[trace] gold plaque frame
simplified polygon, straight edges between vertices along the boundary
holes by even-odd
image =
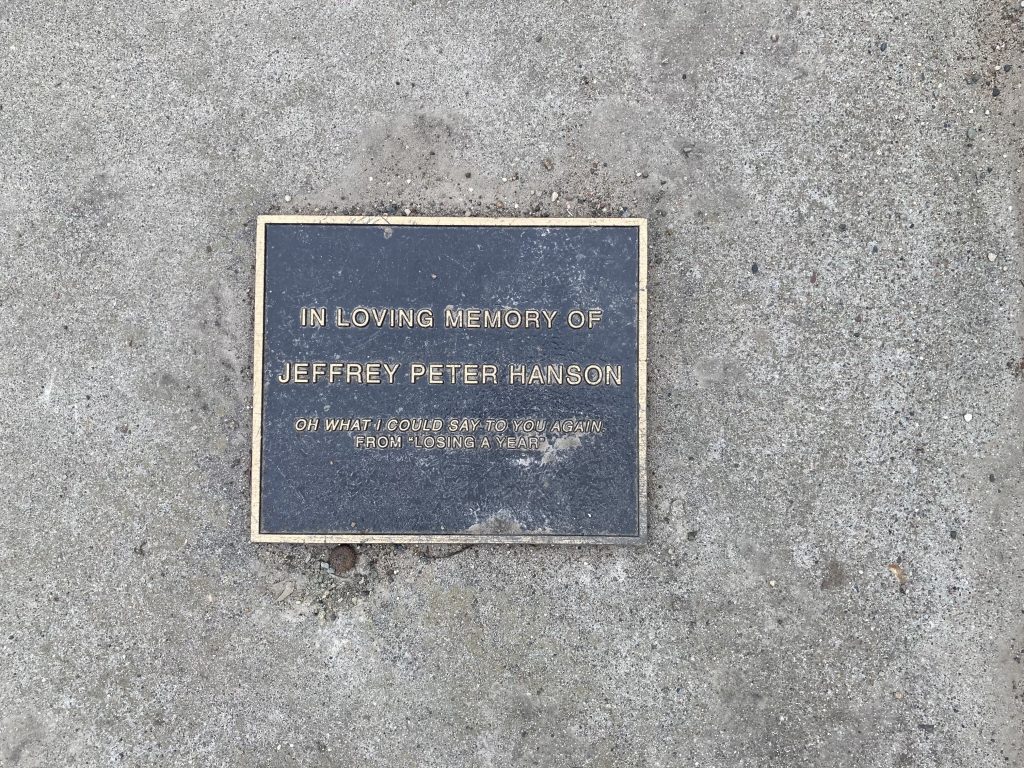
[[[252,542],[315,544],[351,543],[462,544],[641,544],[646,542],[648,529],[646,448],[647,436],[646,401],[647,379],[647,220],[640,218],[523,218],[379,216],[262,215],[257,218],[254,317],[251,492],[250,534]],[[264,321],[265,233],[267,224],[423,226],[542,227],[632,227],[638,230],[637,396],[638,400],[638,536],[585,536],[533,534],[365,534],[361,533],[317,535],[309,534],[265,534],[260,531]]]

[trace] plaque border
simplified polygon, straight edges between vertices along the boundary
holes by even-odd
[[[252,434],[250,501],[250,536],[252,542],[306,544],[370,544],[387,543],[410,544],[603,544],[609,545],[644,544],[648,539],[647,416],[647,271],[648,263],[647,218],[579,218],[367,216],[268,214],[257,216],[254,310]],[[637,375],[638,431],[638,502],[637,506],[638,534],[634,536],[585,536],[546,534],[364,534],[360,533],[312,534],[286,534],[264,533],[260,531],[261,489],[264,316],[265,280],[265,233],[267,224],[402,226],[562,227],[628,227],[638,229]]]

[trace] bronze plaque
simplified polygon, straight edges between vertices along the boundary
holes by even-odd
[[[255,542],[634,543],[645,539],[646,220],[638,219],[527,219],[262,216],[257,223],[251,533]]]

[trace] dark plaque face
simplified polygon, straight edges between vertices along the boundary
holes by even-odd
[[[631,543],[645,538],[646,220],[631,219],[458,219],[265,216],[258,221],[255,327],[252,539],[279,542],[580,542]]]

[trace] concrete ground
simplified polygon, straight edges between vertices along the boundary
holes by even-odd
[[[1015,0],[671,2],[208,2],[8,3],[0,7],[0,762],[5,766],[823,766],[1021,766],[1024,762],[1024,534],[1021,180],[1024,8]],[[427,214],[624,215],[650,217],[650,544],[642,549],[479,546],[463,550],[363,546],[353,571],[332,575],[325,547],[254,545],[247,540],[254,216],[269,212],[395,212]]]

